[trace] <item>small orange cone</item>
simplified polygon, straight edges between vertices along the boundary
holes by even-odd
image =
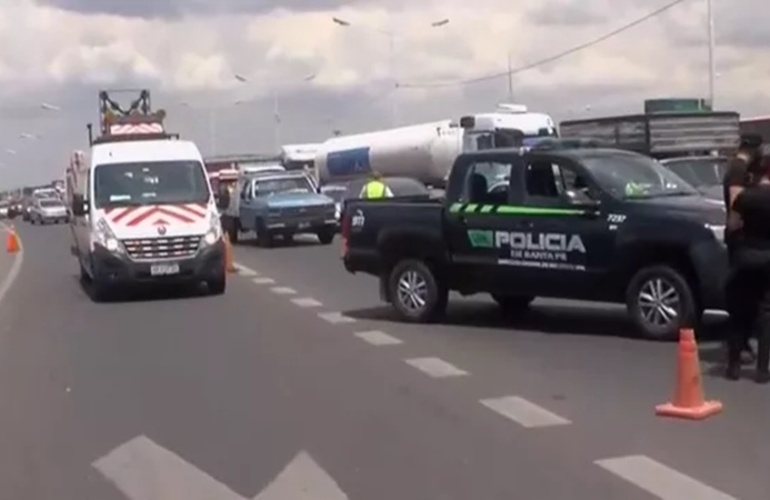
[[[8,233],[6,247],[7,253],[15,253],[19,252],[20,248],[18,237],[16,233],[15,228],[11,227],[8,229]]]
[[[232,253],[232,246],[229,237],[226,233],[224,236],[225,252],[225,268],[228,273],[233,273],[237,272],[237,268],[234,265]]]
[[[694,420],[701,420],[721,412],[723,408],[721,401],[706,401],[704,398],[697,346],[693,329],[681,329],[678,350],[676,387],[673,401],[655,407],[656,415]]]

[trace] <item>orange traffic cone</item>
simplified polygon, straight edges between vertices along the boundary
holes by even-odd
[[[232,251],[232,246],[229,237],[226,233],[224,236],[225,252],[225,268],[228,273],[233,273],[237,272],[237,268],[234,265]]]
[[[8,233],[6,247],[8,253],[17,253],[20,249],[18,237],[16,233],[15,228],[11,227],[8,229]]]
[[[668,403],[656,406],[656,415],[674,417],[692,420],[701,420],[721,412],[723,408],[721,401],[706,401],[704,398],[697,346],[693,329],[681,329],[678,350],[676,387],[673,400]]]

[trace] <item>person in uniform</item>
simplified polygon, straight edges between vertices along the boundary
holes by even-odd
[[[756,308],[757,298],[750,273],[741,270],[735,264],[735,256],[742,240],[742,224],[739,216],[733,209],[735,201],[743,190],[756,184],[760,176],[758,170],[760,159],[761,136],[746,135],[741,138],[741,146],[735,155],[730,159],[723,183],[723,194],[727,216],[725,234],[725,243],[727,247],[731,270],[725,290],[728,314],[730,314],[730,331],[727,344],[728,349],[727,378],[734,380],[739,377],[742,351],[747,353],[747,357],[752,358],[753,354],[749,341]]]
[[[749,312],[751,331],[757,336],[756,382],[766,384],[770,381],[770,155],[764,155],[755,173],[755,183],[745,188],[736,196],[732,205],[734,224],[740,224],[741,232],[739,244],[733,249],[732,264],[736,273],[742,276],[742,298],[752,308]],[[735,339],[728,368],[728,379],[738,379],[740,374],[740,359],[736,352],[739,340]]]
[[[382,177],[378,172],[372,172],[371,178],[362,188],[360,195],[361,198],[371,199],[376,198],[393,197],[394,195],[388,186],[383,182]]]

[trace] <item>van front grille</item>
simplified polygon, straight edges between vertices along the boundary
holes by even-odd
[[[192,257],[198,250],[202,235],[190,236],[165,237],[155,238],[133,239],[122,240],[122,243],[130,258],[136,260],[148,260]]]

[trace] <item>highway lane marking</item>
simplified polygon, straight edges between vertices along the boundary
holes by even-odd
[[[478,401],[486,407],[526,428],[537,428],[571,424],[572,422],[529,401],[518,396],[505,396],[505,397],[485,399]]]
[[[622,478],[654,496],[663,500],[737,500],[736,498],[720,491],[680,472],[643,455],[627,456],[603,459],[593,462],[598,466]]]
[[[354,323],[356,320],[350,317],[346,316],[339,312],[328,312],[324,313],[319,313],[318,316],[321,319],[333,324]]]
[[[274,293],[278,295],[294,295],[297,293],[294,289],[287,287],[274,287],[270,289]]]
[[[443,378],[469,375],[469,373],[441,359],[433,357],[427,357],[425,358],[414,358],[403,360],[408,364],[413,367],[434,378]]]
[[[320,307],[324,304],[310,297],[305,297],[301,298],[295,298],[290,300],[297,305],[305,308]]]
[[[171,451],[166,449],[144,436],[139,436],[121,445],[91,464],[130,500],[182,499],[187,500],[247,500],[216,479]],[[253,500],[299,500],[303,499],[336,500],[348,500],[348,496],[343,492],[333,478],[305,451],[301,451],[286,466]]]
[[[403,341],[384,332],[376,330],[372,331],[358,332],[354,334],[357,337],[374,346],[386,346],[402,344]]]
[[[257,276],[260,274],[258,272],[248,267],[238,263],[234,263],[234,267],[238,270],[239,274],[245,277],[252,277]]]
[[[257,277],[259,278],[254,278],[252,281],[253,283],[262,285],[265,284],[274,284],[275,280],[265,277]]]
[[[14,260],[8,273],[0,284],[0,303],[4,298],[17,278],[20,272],[22,266],[24,255],[24,249],[20,238],[18,238],[18,233],[16,233],[19,246],[19,250],[14,257]],[[15,229],[5,223],[1,222],[0,223],[6,232],[15,231]]]

